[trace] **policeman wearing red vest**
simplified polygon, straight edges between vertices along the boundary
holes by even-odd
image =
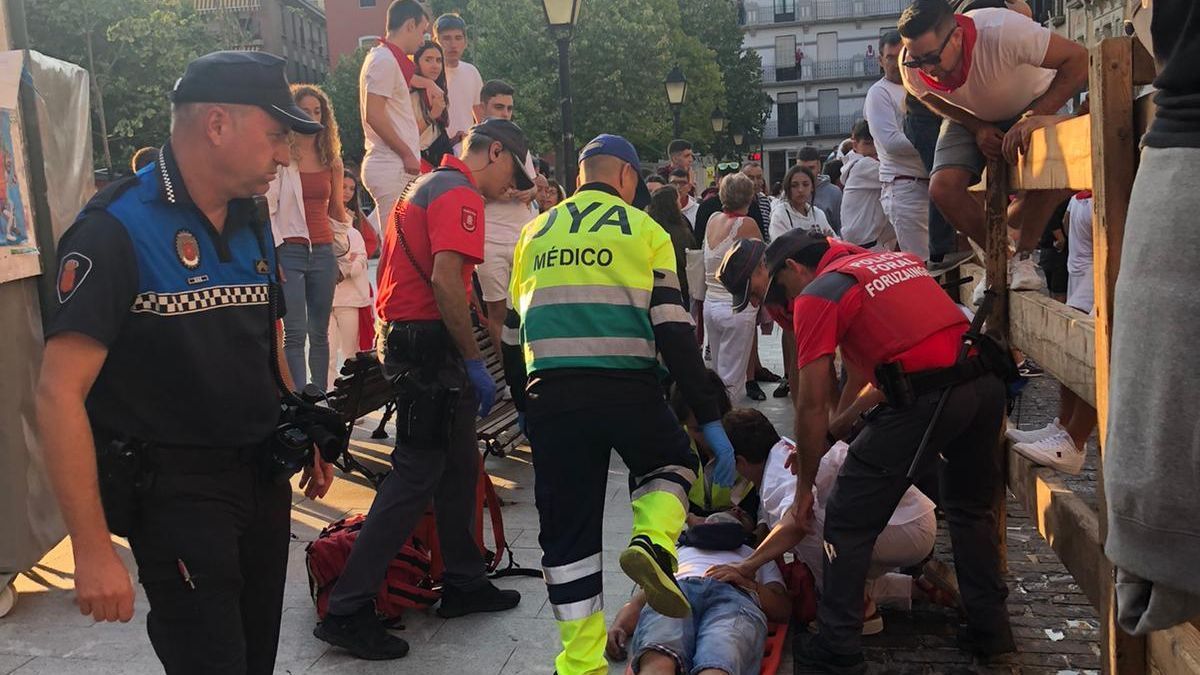
[[[799,462],[797,493],[789,518],[804,528],[811,522],[814,499],[812,487],[820,460],[829,446],[829,411],[834,409],[834,353],[839,348],[849,376],[845,389],[851,397],[869,384],[861,399],[882,401],[864,419],[825,508],[825,530],[809,536],[824,536],[824,579],[818,616],[820,633],[797,647],[795,660],[816,672],[857,673],[865,670],[860,641],[863,618],[865,580],[874,543],[911,482],[907,476],[927,429],[931,430],[926,457],[941,455],[941,504],[947,515],[962,598],[968,613],[968,628],[960,638],[973,650],[987,656],[1014,650],[1006,606],[1007,588],[1000,574],[996,505],[1004,485],[997,442],[1003,421],[1006,391],[1002,380],[974,354],[958,359],[969,321],[932,278],[919,258],[905,253],[873,252],[798,230],[776,239],[764,252],[761,242],[742,241],[726,256],[718,276],[734,296],[735,307],[766,302],[788,308],[797,344],[798,390],[796,401],[795,437]],[[935,419],[938,399],[949,388],[941,415]]]

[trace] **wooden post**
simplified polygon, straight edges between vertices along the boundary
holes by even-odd
[[[1097,404],[1101,457],[1097,488],[1100,543],[1104,543],[1107,533],[1107,513],[1103,479],[1103,450],[1107,440],[1108,398],[1114,293],[1120,265],[1123,236],[1137,160],[1133,121],[1133,46],[1131,38],[1109,38],[1092,48],[1090,58],[1090,100],[1093,149],[1093,245],[1096,317],[1095,327]],[[1146,640],[1126,634],[1115,624],[1116,605],[1111,563],[1105,560],[1099,611],[1101,627],[1101,668],[1106,675],[1128,675],[1145,673],[1147,669]]]
[[[990,315],[986,323],[986,330],[1007,342],[1010,334],[1009,326],[1008,277],[1009,238],[1007,223],[1009,172],[1009,164],[1001,159],[988,162],[985,208],[987,230],[986,253],[986,278],[990,289],[996,293]],[[1007,445],[1003,433],[996,440],[1002,454],[1003,488],[998,495],[997,521],[1002,571],[1007,574],[1007,527],[1006,522],[1008,471]]]

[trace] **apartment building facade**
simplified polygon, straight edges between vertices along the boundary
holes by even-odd
[[[195,0],[196,12],[207,18],[210,29],[238,49],[268,52],[285,58],[287,62],[286,73],[291,82],[321,83],[330,71],[326,21],[323,3],[316,0]]]
[[[770,182],[780,181],[801,147],[813,146],[826,153],[847,137],[855,121],[860,119],[867,90],[882,74],[877,60],[878,42],[882,32],[893,29],[909,0],[742,0],[738,4],[743,33],[743,47],[760,53],[763,65],[763,88],[773,101],[764,131],[763,146],[764,172]]]

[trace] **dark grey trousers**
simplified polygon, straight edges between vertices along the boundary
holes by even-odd
[[[450,440],[446,447],[415,447],[399,441],[391,456],[393,468],[381,485],[343,571],[330,596],[329,613],[348,616],[374,600],[385,575],[388,564],[407,541],[432,500],[436,515],[437,531],[445,565],[444,583],[459,588],[470,589],[486,584],[485,565],[473,534],[480,455],[477,446],[475,424],[478,401],[466,375],[462,360],[453,354],[435,372],[440,381],[461,390]],[[393,361],[394,355],[388,350],[384,362]]]
[[[824,579],[818,614],[821,640],[836,654],[854,654],[861,651],[865,580],[875,542],[910,484],[906,475],[941,393],[937,391],[920,396],[915,404],[903,410],[882,406],[852,443],[826,508]],[[1005,388],[997,377],[989,375],[954,387],[930,441],[932,458],[940,452],[947,460],[940,467],[941,504],[948,520],[958,581],[972,631],[981,636],[1004,635],[1010,630],[1005,600],[1009,591],[1000,574],[996,503],[1004,487],[999,441],[1005,406]]]

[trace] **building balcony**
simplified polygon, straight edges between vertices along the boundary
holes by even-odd
[[[848,137],[855,122],[863,118],[861,111],[852,115],[808,117],[799,120],[785,121],[781,123],[776,119],[768,119],[764,127],[764,141],[795,139],[799,140],[826,137],[835,137],[839,139]]]
[[[194,4],[197,13],[230,12],[252,12],[260,10],[262,6],[261,0],[195,0]]]
[[[789,84],[852,80],[875,80],[883,75],[876,56],[865,56],[827,61],[815,61],[805,58],[798,66],[786,67],[767,65],[763,67],[763,84]]]
[[[739,20],[744,27],[768,26],[778,24],[804,24],[897,16],[908,6],[910,0],[744,0],[739,6]]]

